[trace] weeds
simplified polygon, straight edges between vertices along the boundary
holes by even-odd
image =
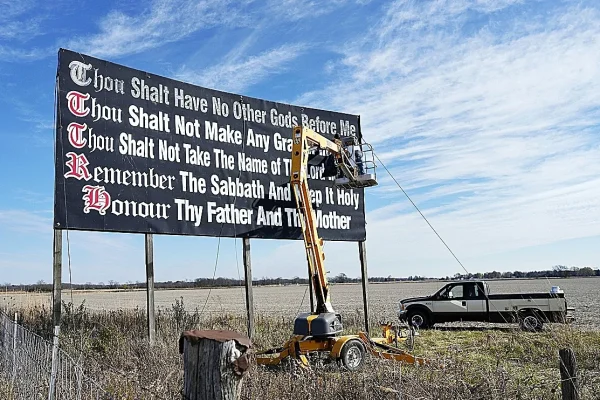
[[[361,372],[347,373],[332,367],[320,366],[301,373],[253,365],[243,383],[243,399],[484,399],[560,399],[560,380],[558,366],[558,348],[572,347],[578,357],[581,399],[600,399],[600,332],[584,332],[570,327],[547,325],[542,333],[526,333],[513,329],[447,331],[443,330],[421,331],[415,342],[414,354],[434,360],[446,366],[442,369],[434,366],[419,367],[371,358]],[[155,346],[148,346],[145,309],[89,312],[83,303],[77,307],[64,303],[61,331],[61,342],[64,350],[73,354],[82,353],[85,371],[105,388],[125,399],[180,399],[183,379],[182,361],[177,345],[181,332],[190,329],[222,329],[246,332],[246,320],[243,316],[224,313],[212,316],[204,315],[198,309],[187,311],[182,297],[169,309],[156,311],[157,340]],[[293,317],[276,317],[256,315],[254,346],[258,350],[281,345],[292,333]],[[20,323],[44,337],[52,337],[52,311],[42,305],[18,311]],[[361,331],[363,320],[361,312],[345,317],[345,334]]]

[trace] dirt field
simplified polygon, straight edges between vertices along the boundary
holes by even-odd
[[[490,287],[493,293],[512,293],[538,291],[549,291],[552,286],[560,286],[565,292],[569,306],[575,307],[576,326],[585,329],[600,329],[600,278],[571,278],[567,279],[490,281]],[[211,314],[228,313],[245,313],[245,296],[243,288],[219,289],[156,290],[155,295],[155,304],[157,308],[170,309],[175,302],[182,299],[187,311],[192,311],[197,308]],[[403,283],[369,284],[369,304],[371,316],[377,320],[395,320],[395,313],[399,299],[408,297],[431,294],[444,284],[444,282],[401,282]],[[288,315],[309,309],[309,299],[306,286],[254,287],[254,301],[256,313],[274,315]],[[76,306],[85,301],[85,307],[91,310],[108,309],[123,309],[146,308],[146,294],[144,290],[124,292],[104,291],[72,291],[73,302]],[[337,311],[343,314],[354,313],[362,311],[362,292],[360,284],[332,285],[332,302]],[[37,304],[50,305],[50,294],[7,293],[0,295],[0,306],[6,305],[19,307]],[[71,301],[71,291],[63,291],[63,301]]]

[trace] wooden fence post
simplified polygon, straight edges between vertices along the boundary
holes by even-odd
[[[577,385],[577,365],[575,355],[572,349],[567,348],[559,350],[560,368],[562,395],[562,400],[579,400],[579,397]]]
[[[236,400],[240,398],[243,376],[249,365],[249,351],[251,347],[250,339],[235,332],[229,331],[207,330],[191,330],[183,333],[179,341],[179,352],[183,355],[184,377],[184,384],[183,395],[186,400]]]
[[[17,337],[18,319],[18,315],[15,311],[14,319],[13,332],[12,353],[12,380],[11,387],[14,388],[14,382],[16,378],[16,349]]]

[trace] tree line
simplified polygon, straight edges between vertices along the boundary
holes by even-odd
[[[446,277],[445,280],[454,279],[452,280],[477,279],[509,279],[514,278],[518,279],[523,278],[542,278],[547,277],[556,278],[585,277],[600,276],[600,269],[594,269],[590,267],[585,267],[581,268],[577,267],[569,267],[562,265],[556,265],[551,270],[523,272],[519,271],[509,272],[497,272],[497,271],[482,273],[470,274],[456,274],[451,278]]]
[[[600,269],[594,269],[590,267],[569,267],[562,265],[557,265],[549,270],[521,272],[523,271],[505,272],[496,271],[481,273],[458,273],[452,276],[438,277],[411,276],[405,277],[369,277],[369,282],[374,283],[412,281],[426,281],[431,280],[440,281],[482,279],[486,280],[495,279],[553,278],[587,277],[600,276]],[[232,287],[243,286],[245,282],[243,279],[217,277],[215,278],[197,278],[193,280],[154,282],[155,289],[181,289],[219,287]],[[139,281],[122,283],[112,280],[95,283],[90,282],[82,283],[63,283],[63,289],[84,290],[113,289],[123,290],[142,289],[146,288],[146,282]],[[252,285],[257,286],[267,286],[304,285],[308,284],[308,279],[296,276],[292,278],[271,278],[265,277],[253,280]],[[5,281],[0,290],[7,291],[51,292],[53,288],[51,284],[41,280],[34,284],[12,284]],[[361,277],[349,277],[344,272],[332,277],[328,281],[333,284],[360,283]]]

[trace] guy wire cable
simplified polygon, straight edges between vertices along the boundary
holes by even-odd
[[[373,154],[389,175],[415,208],[440,240],[467,274],[471,273],[465,268],[463,264],[447,244],[435,229],[419,208],[408,194],[402,187],[396,179],[374,151],[373,149]],[[494,306],[497,312],[498,311],[500,315],[506,323],[509,323],[503,313],[500,313],[498,309]],[[484,290],[484,295],[489,302],[488,295]]]
[[[213,273],[212,283],[209,287],[209,292],[201,312],[200,315],[203,314],[211,294],[215,279],[216,279],[216,273],[217,269],[220,250],[220,245],[223,229],[226,222],[222,222],[218,238],[216,257]],[[241,283],[241,277],[239,269],[239,264],[237,250],[237,235],[235,219],[234,220],[234,242],[236,258],[236,263],[238,275],[238,279]],[[245,149],[246,127],[246,123],[244,119],[243,124],[244,138],[242,144],[242,153]],[[233,205],[234,207],[237,200],[237,190],[235,193]],[[238,174],[238,180],[241,176],[241,169]],[[243,290],[240,285],[240,287],[243,295]],[[242,99],[243,102],[243,96]]]

